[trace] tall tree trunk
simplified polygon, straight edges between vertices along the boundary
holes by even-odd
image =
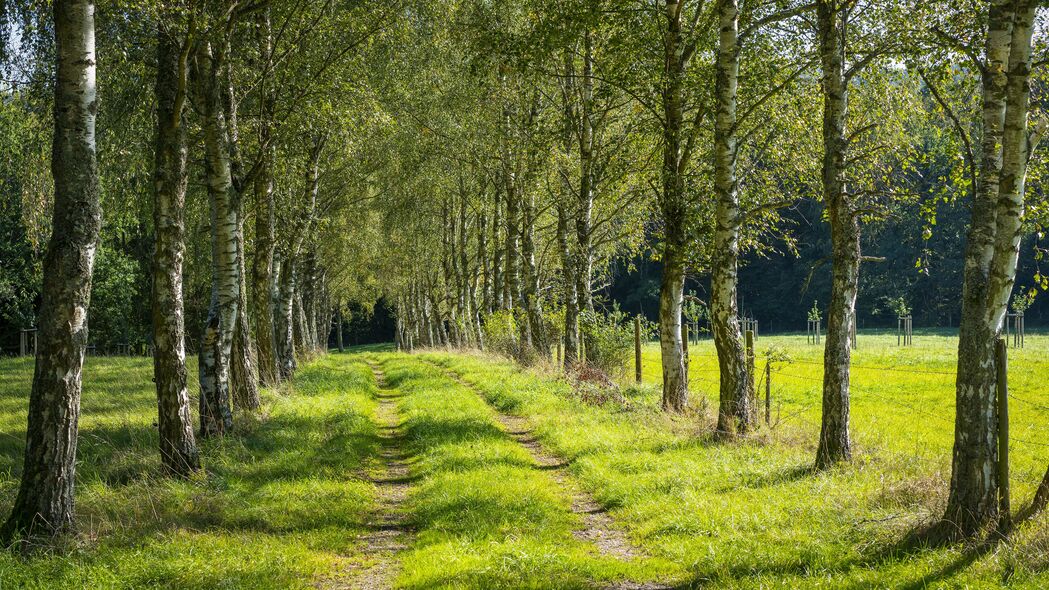
[[[199,361],[201,434],[205,437],[222,434],[233,427],[230,401],[230,363],[234,330],[239,302],[238,251],[236,235],[238,217],[234,206],[225,113],[222,103],[221,81],[224,68],[225,54],[213,52],[211,43],[201,41],[197,53],[197,84],[204,121],[205,171],[211,219],[212,275],[211,299]]]
[[[522,297],[526,314],[525,320],[528,326],[528,337],[525,343],[533,349],[539,351],[549,351],[545,344],[541,303],[539,299],[539,278],[536,266],[535,252],[534,225],[535,206],[533,197],[529,195],[523,199],[522,218],[522,256],[524,281]]]
[[[483,201],[484,195],[482,194],[482,204],[477,214],[477,233],[478,237],[477,254],[478,265],[481,272],[481,280],[480,284],[481,296],[480,302],[475,299],[475,312],[474,317],[478,339],[478,345],[480,349],[485,350],[485,339],[483,325],[483,319],[486,314],[491,312],[491,268],[487,248],[487,214]]]
[[[278,281],[278,292],[276,308],[277,313],[276,322],[276,347],[279,375],[281,379],[288,379],[293,376],[297,366],[294,333],[294,318],[295,270],[293,262],[289,253],[278,251],[274,266],[277,271]]]
[[[502,209],[502,204],[500,183],[496,181],[494,189],[494,205],[492,229],[493,258],[492,269],[493,299],[492,310],[505,309],[505,280],[503,274],[503,264],[504,242],[500,233],[502,225],[501,217]]]
[[[305,270],[306,280],[300,292],[302,296],[300,303],[301,319],[305,349],[312,355],[319,352],[320,346],[316,320],[316,304],[320,296],[319,279],[315,253],[311,250],[307,253]]]
[[[459,210],[459,218],[458,245],[457,249],[458,259],[457,279],[459,283],[460,298],[464,326],[469,344],[474,347],[478,341],[478,336],[476,332],[475,293],[474,282],[470,272],[469,263],[469,220],[467,208],[467,196],[464,192],[460,197]]]
[[[822,165],[823,197],[831,232],[832,284],[825,344],[821,434],[816,460],[817,468],[826,468],[838,462],[851,460],[852,451],[849,430],[849,389],[851,350],[851,325],[855,312],[860,260],[860,227],[854,204],[846,192],[844,174],[846,143],[845,130],[848,102],[847,83],[844,66],[844,9],[832,0],[822,0],[817,3],[820,54],[822,67],[822,91],[824,96],[823,125],[824,151]]]
[[[488,251],[488,220],[486,210],[483,203],[477,215],[478,237],[477,255],[481,269],[481,307],[477,313],[479,320],[481,315],[492,312],[492,269]]]
[[[252,285],[252,332],[256,341],[258,371],[261,383],[270,386],[278,384],[280,379],[277,364],[274,304],[272,296],[275,286],[274,276],[275,226],[273,185],[270,157],[268,154],[255,181],[255,250],[253,260]]]
[[[247,189],[239,145],[239,128],[237,103],[234,97],[232,69],[227,61],[231,53],[230,36],[228,32],[222,42],[221,97],[222,110],[226,116],[226,147],[228,151],[230,178],[229,208],[236,220],[235,226],[237,293],[237,303],[232,329],[229,362],[230,394],[232,402],[242,409],[251,411],[260,407],[256,355],[248,317],[247,294],[246,258],[244,230],[243,196]]]
[[[303,305],[303,290],[304,282],[300,281],[294,295],[293,306],[293,333],[295,340],[295,348],[298,354],[303,355],[308,359],[313,350],[309,338],[306,316]],[[303,275],[308,274],[303,271]]]
[[[161,461],[169,472],[178,476],[185,476],[201,469],[193,428],[187,379],[182,278],[184,253],[184,212],[187,181],[187,151],[184,121],[184,110],[187,76],[186,45],[192,41],[178,27],[167,24],[178,16],[168,13],[161,16],[157,39],[157,75],[156,84],[157,112],[154,179],[154,221],[156,240],[153,260],[152,311],[154,376],[158,403],[158,425]]]
[[[449,199],[445,198],[442,203],[441,263],[442,273],[443,301],[448,312],[452,339],[457,346],[463,345],[457,313],[456,304],[456,299],[452,292],[455,284],[454,254],[452,248],[454,229],[450,209]]]
[[[664,114],[664,149],[662,173],[663,188],[660,203],[664,227],[663,268],[661,281],[659,318],[663,381],[662,405],[667,411],[683,411],[688,403],[687,361],[683,351],[681,325],[681,314],[684,280],[686,235],[686,210],[681,148],[682,114],[682,82],[684,71],[684,61],[681,32],[680,3],[673,0],[666,0],[667,29],[664,36],[665,61],[665,86],[662,91]]]
[[[520,240],[519,230],[520,226],[520,204],[516,189],[514,176],[507,165],[504,175],[506,198],[506,232],[505,267],[504,309],[513,309],[519,306],[521,293],[520,250],[519,252]]]
[[[90,0],[57,0],[53,3],[56,65],[52,170],[54,181],[53,229],[44,262],[42,298],[39,319],[40,330],[33,383],[29,401],[26,447],[20,486],[10,517],[0,531],[0,538],[6,545],[15,535],[48,536],[71,530],[74,525],[74,482],[82,367],[86,344],[92,270],[101,223],[95,137],[96,90],[95,85],[94,2]]]
[[[1028,155],[1027,119],[1031,57],[1031,37],[1036,6],[1032,1],[995,0],[990,3],[982,83],[982,136],[980,152],[980,176],[974,200],[966,246],[956,385],[956,416],[950,492],[944,520],[950,536],[970,537],[998,519],[996,369],[994,346],[1002,328],[1006,307],[1014,283],[1024,202],[1024,188]]]
[[[523,311],[524,306],[521,276],[521,232],[522,228],[521,211],[521,197],[518,190],[517,165],[518,154],[514,151],[515,129],[515,119],[514,110],[508,101],[503,107],[502,181],[506,200],[506,252],[505,289],[504,296],[505,308]],[[523,337],[528,325],[527,318],[520,322]]]
[[[231,351],[231,389],[234,407],[253,412],[261,406],[258,384],[257,359],[254,349],[248,314],[245,243],[244,230],[244,215],[239,213],[237,227],[239,298],[233,344]]]
[[[314,302],[314,314],[316,345],[321,354],[327,354],[332,328],[333,315],[327,287],[327,277],[326,270],[318,263],[318,275],[317,279],[318,287],[318,296]]]
[[[439,307],[437,304],[438,299],[433,296],[435,290],[434,285],[437,282],[431,278],[430,287],[424,295],[426,299],[428,308],[430,312],[431,321],[436,325],[436,344],[447,346],[451,343],[446,323],[441,315]]]
[[[280,269],[276,309],[278,314],[276,323],[277,329],[276,339],[279,371],[281,379],[291,378],[297,368],[297,354],[305,352],[297,326],[298,322],[296,309],[305,272],[300,268],[302,246],[306,235],[312,226],[319,192],[320,159],[326,140],[327,135],[319,135],[313,138],[313,144],[308,155],[306,178],[306,188],[302,201],[292,214],[290,235],[285,246],[278,252],[280,260]]]
[[[714,187],[717,198],[716,221],[712,259],[710,306],[712,331],[720,369],[720,397],[718,421],[718,432],[727,435],[749,431],[755,417],[747,370],[748,365],[738,318],[737,300],[740,214],[736,174],[737,142],[737,97],[739,62],[738,29],[739,8],[736,0],[719,0],[717,8],[720,25],[719,46],[716,60],[714,152]]]
[[[252,303],[251,314],[253,333],[256,343],[258,372],[262,384],[269,386],[279,384],[279,373],[277,364],[274,301],[271,295],[275,287],[273,268],[275,243],[275,210],[273,184],[273,147],[265,147],[258,173],[254,179],[255,213],[255,246],[252,277]],[[271,124],[274,105],[272,93],[263,80],[261,110],[259,120],[259,141],[261,146],[270,146],[272,133]],[[270,12],[268,8],[261,11],[259,17],[259,49],[265,61],[270,63],[271,53]]]
[[[564,344],[563,365],[566,370],[571,368],[579,361],[579,309],[577,295],[577,286],[575,277],[576,261],[572,254],[568,241],[567,212],[563,203],[558,203],[558,218],[557,235],[562,263],[562,286],[564,302],[564,313],[563,340]]]
[[[578,261],[574,255],[572,244],[578,245],[578,239],[569,240],[569,220],[575,208],[569,204],[577,199],[571,179],[571,172],[566,166],[561,169],[564,196],[557,202],[557,227],[556,234],[562,269],[562,294],[564,310],[563,341],[564,345],[563,366],[566,370],[571,369],[579,360],[579,307],[577,279]],[[576,115],[576,77],[573,50],[566,49],[563,54],[564,68],[561,87],[565,121],[563,127],[562,146],[566,162],[570,160],[578,121]]]
[[[584,312],[593,312],[592,279],[593,256],[592,249],[592,215],[595,187],[594,177],[593,68],[593,54],[591,32],[585,31],[583,41],[583,70],[579,82],[580,96],[579,140],[580,165],[575,224],[576,244],[575,253],[576,257],[575,266],[577,317]],[[584,354],[589,357],[594,348],[592,340],[587,339],[586,333],[581,333]]]
[[[336,326],[336,340],[337,348],[340,353],[344,352],[343,321],[342,304],[336,306],[335,314]],[[398,312],[398,340],[401,336],[401,329],[400,312]],[[398,341],[398,348],[401,348],[400,341]]]
[[[593,311],[593,302],[591,289],[592,267],[592,216],[595,188],[594,184],[593,63],[594,59],[590,31],[585,31],[584,38],[583,71],[580,81],[580,119],[579,146],[580,160],[578,200],[576,211],[577,269],[575,275],[577,283],[577,300],[580,310]]]

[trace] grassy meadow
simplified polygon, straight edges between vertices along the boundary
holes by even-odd
[[[760,369],[766,350],[773,346],[793,360],[775,364],[772,374],[772,428],[765,428],[742,442],[726,444],[711,437],[717,397],[716,361],[710,340],[692,345],[690,371],[694,414],[670,418],[659,413],[659,348],[654,343],[644,346],[642,385],[622,388],[628,402],[589,406],[575,400],[571,386],[545,370],[522,371],[486,358],[434,353],[431,358],[477,386],[502,411],[529,416],[543,442],[570,461],[573,472],[648,553],[674,565],[663,574],[690,585],[734,588],[773,587],[885,588],[973,587],[1049,588],[1049,516],[1021,523],[1012,541],[987,550],[977,547],[915,548],[909,541],[911,534],[940,515],[945,504],[953,430],[953,381],[955,336],[916,332],[913,347],[897,347],[894,333],[861,333],[854,358],[852,416],[856,463],[821,474],[811,470],[818,438],[822,346],[806,344],[805,334],[758,338],[756,346]],[[1010,351],[1013,445],[1013,505],[1018,511],[1028,503],[1049,462],[1045,425],[1049,423],[1049,408],[1042,406],[1042,386],[1049,377],[1049,337],[1028,335],[1025,349]]]
[[[949,462],[953,438],[957,334],[945,331],[916,331],[911,346],[899,347],[895,331],[860,332],[857,349],[852,352],[850,413],[853,441],[862,458],[891,457],[896,461],[919,465],[921,472],[934,481],[949,478]],[[1014,508],[1031,498],[1049,462],[1049,335],[1027,335],[1024,348],[1009,348],[1010,428]],[[761,337],[754,343],[762,417],[764,413],[764,369],[769,353],[790,359],[771,363],[771,421],[803,437],[814,453],[819,433],[822,379],[823,345],[808,344],[804,334]],[[718,394],[718,365],[712,339],[690,347],[690,389],[694,392],[696,404],[716,409]],[[656,386],[660,381],[659,346],[651,343],[643,348],[643,382]]]
[[[264,402],[267,420],[245,426],[240,434],[202,445],[208,476],[182,482],[160,477],[151,358],[89,357],[86,362],[78,448],[77,493],[78,538],[52,554],[28,558],[0,550],[0,589],[13,588],[304,588],[310,579],[349,565],[356,552],[356,540],[372,498],[372,485],[359,475],[373,465],[378,441],[372,420],[374,388],[371,371],[358,359],[326,357],[301,370],[293,388],[266,392]],[[0,365],[0,510],[6,517],[16,494],[24,444],[26,407],[32,372],[32,359],[2,359]]]
[[[524,369],[490,355],[436,351],[407,355],[370,348],[322,357],[303,366],[293,385],[264,392],[265,418],[247,422],[237,434],[203,445],[207,474],[183,483],[162,478],[157,455],[150,359],[92,357],[86,366],[77,479],[79,536],[53,552],[29,558],[0,550],[0,588],[349,588],[370,559],[363,542],[378,504],[375,479],[382,462],[376,412],[380,390],[370,367],[385,373],[384,398],[396,400],[409,487],[404,509],[410,532],[407,546],[395,555],[397,588],[644,588],[648,587],[787,588],[1049,588],[1049,515],[1023,521],[1009,542],[992,546],[914,547],[908,537],[943,511],[952,437],[954,336],[916,332],[913,347],[896,347],[894,334],[862,332],[854,357],[852,418],[856,462],[824,473],[811,471],[818,431],[822,347],[806,344],[804,335],[758,337],[758,367],[770,347],[789,359],[773,364],[771,424],[743,440],[726,444],[711,436],[717,392],[712,343],[704,340],[690,348],[693,411],[680,417],[660,413],[658,346],[646,344],[642,385],[623,375],[623,401],[584,403],[570,383],[548,366]],[[1040,389],[1049,375],[1049,336],[1032,335],[1023,350],[1011,350],[1014,506],[1020,511],[1028,502],[1049,461],[1048,414]],[[603,553],[576,533],[582,527],[570,492],[499,425],[496,412],[525,417],[539,442],[566,461],[571,482],[590,493],[641,553],[629,559]],[[7,513],[17,491],[32,363],[26,358],[0,360],[0,510]]]

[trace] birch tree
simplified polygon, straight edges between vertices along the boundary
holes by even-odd
[[[791,73],[773,81],[768,88],[755,89],[741,117],[738,113],[740,65],[744,43],[762,34],[761,29],[810,10],[810,5],[800,3],[767,13],[748,11],[745,29],[740,30],[740,8],[737,0],[718,0],[716,6],[719,29],[718,46],[715,58],[715,103],[713,144],[713,186],[716,199],[716,217],[711,256],[711,283],[710,298],[711,328],[719,361],[720,397],[717,430],[724,435],[732,435],[738,430],[744,432],[753,427],[757,417],[752,386],[754,376],[749,374],[749,368],[738,318],[738,269],[741,252],[741,232],[749,214],[741,206],[737,164],[740,154],[741,126],[758,115],[768,121],[775,121],[775,114],[757,111],[773,96],[786,90],[793,80],[807,70],[807,64],[789,64]],[[765,46],[759,59],[780,63],[775,46]],[[790,203],[789,195],[774,197],[771,205],[776,208]],[[752,135],[758,127],[771,126],[754,122],[744,136]],[[765,143],[774,143],[770,137]]]
[[[189,60],[195,29],[194,15],[184,13],[179,8],[161,13],[158,23],[156,92],[157,102],[154,178],[154,221],[156,240],[153,262],[152,308],[154,377],[158,398],[158,425],[162,463],[173,474],[185,476],[199,469],[200,463],[193,430],[187,381],[183,292],[183,269],[185,225],[184,212],[188,177],[186,164],[187,152],[184,109],[187,92]]]
[[[905,19],[918,16],[903,17],[908,11],[906,3],[890,3],[858,7],[840,0],[817,0],[816,5],[816,33],[818,58],[821,68],[820,90],[823,97],[822,122],[823,151],[820,171],[822,199],[831,234],[831,294],[827,312],[827,331],[825,340],[821,430],[815,465],[822,469],[853,458],[849,421],[852,326],[855,321],[860,267],[863,257],[861,249],[861,219],[871,213],[871,197],[880,193],[878,189],[860,180],[868,168],[876,168],[877,159],[857,147],[874,143],[873,153],[886,151],[874,138],[876,132],[897,115],[883,111],[881,116],[862,125],[850,125],[859,109],[851,109],[850,84],[863,72],[874,80],[878,77],[869,68],[876,61],[899,51],[899,38],[906,34]]]
[[[996,367],[994,346],[1000,334],[1014,284],[1025,205],[1025,182],[1029,158],[1041,135],[1042,125],[1032,135],[1028,124],[1032,59],[1032,36],[1039,6],[1032,0],[996,0],[988,3],[986,31],[982,57],[965,42],[958,43],[980,73],[982,88],[981,138],[977,149],[978,175],[966,245],[956,387],[956,416],[950,492],[944,520],[945,534],[951,537],[973,536],[998,519]]]
[[[29,405],[26,446],[20,485],[10,517],[0,529],[0,541],[6,544],[19,537],[47,537],[71,531],[74,526],[74,487],[82,366],[87,342],[92,270],[101,226],[100,192],[96,156],[95,118],[97,113],[94,7],[93,0],[56,0],[53,4],[56,67],[54,91],[54,138],[51,167],[54,184],[53,228],[44,261],[44,283],[39,318],[39,344]]]
[[[696,30],[703,13],[702,3],[693,6],[691,12],[691,33],[686,37],[682,22],[689,13],[685,9],[686,0],[666,0],[664,10],[665,28],[662,32],[664,65],[660,88],[662,111],[660,116],[663,150],[661,177],[662,186],[658,201],[662,224],[662,246],[661,261],[663,266],[660,290],[659,327],[663,385],[662,404],[664,409],[679,412],[684,410],[688,403],[688,368],[683,346],[681,320],[683,291],[688,257],[690,208],[686,185],[686,179],[698,126],[705,113],[701,107],[694,105],[695,118],[690,127],[685,120],[686,108],[683,83],[698,45]]]
[[[232,408],[230,397],[232,347],[240,297],[238,222],[238,199],[234,196],[229,154],[227,120],[222,98],[229,46],[220,34],[217,43],[209,36],[199,42],[194,53],[194,82],[196,93],[195,101],[202,117],[205,175],[210,214],[211,262],[211,297],[199,359],[201,435],[206,437],[224,434],[233,427]]]

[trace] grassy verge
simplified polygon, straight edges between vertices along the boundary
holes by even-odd
[[[388,384],[405,395],[400,403],[415,484],[409,503],[410,519],[417,532],[415,544],[402,558],[401,586],[408,588],[589,588],[599,581],[656,576],[650,565],[622,562],[598,555],[594,547],[573,537],[572,532],[580,526],[580,517],[571,512],[569,499],[549,475],[536,466],[527,452],[498,427],[492,411],[476,394],[447,377],[438,369],[410,356],[385,356],[383,366]]]
[[[946,488],[953,402],[952,376],[950,358],[953,342],[947,337],[915,335],[915,348],[901,350],[889,345],[889,334],[880,341],[862,336],[856,364],[893,370],[857,370],[853,417],[860,454],[855,464],[822,474],[810,471],[818,436],[819,346],[804,347],[804,335],[790,339],[760,338],[758,351],[777,343],[796,359],[773,375],[774,398],[780,403],[780,425],[739,443],[719,444],[710,435],[717,383],[710,381],[712,347],[709,341],[692,347],[692,380],[698,407],[708,409],[677,419],[658,412],[658,347],[646,347],[645,366],[646,385],[626,391],[633,404],[596,407],[579,403],[568,384],[551,374],[520,370],[510,364],[487,357],[431,353],[427,357],[463,376],[503,411],[528,416],[545,444],[572,461],[572,471],[651,554],[665,558],[683,568],[687,582],[720,587],[996,587],[1006,581],[1016,587],[1041,588],[1049,584],[1049,516],[1022,525],[1012,542],[984,555],[965,547],[907,550],[902,542],[911,531],[941,512]],[[1039,344],[1028,337],[1028,349],[1014,354],[1012,367],[1018,391],[1049,376]],[[1016,462],[1017,505],[1023,502],[1044,470],[1049,454],[1032,454]],[[1041,442],[1049,414],[1029,411],[1016,416],[1017,434]],[[943,418],[934,421],[916,410]]]
[[[159,477],[151,359],[125,358],[89,358],[85,373],[77,481],[79,535],[73,548],[60,554],[25,559],[0,550],[0,588],[298,588],[347,566],[375,490],[356,475],[373,464],[378,439],[370,416],[374,408],[371,374],[365,365],[347,356],[330,355],[301,369],[293,388],[264,394],[267,419],[221,441],[209,441],[202,446],[208,475],[185,483]],[[6,516],[17,488],[25,431],[25,413],[32,366],[30,359],[0,360],[0,513]]]

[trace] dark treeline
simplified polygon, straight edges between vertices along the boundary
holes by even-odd
[[[864,239],[864,254],[886,259],[866,266],[861,277],[856,312],[860,328],[897,328],[897,315],[892,301],[902,297],[911,309],[915,328],[958,328],[961,305],[957,295],[961,285],[966,226],[970,212],[968,203],[958,202],[939,208],[936,231],[923,238],[924,223],[920,205],[905,206],[890,218],[870,227]],[[826,260],[829,252],[827,225],[821,220],[821,204],[805,199],[783,214],[786,230],[796,238],[796,253],[775,247],[761,256],[746,257],[740,268],[739,304],[742,316],[757,319],[762,332],[805,331],[808,312],[816,301],[824,310],[831,292]],[[654,322],[658,315],[660,264],[645,255],[617,262],[610,268],[611,284],[600,294],[630,313],[640,313]],[[1042,265],[1038,255],[1039,243],[1036,235],[1028,235],[1021,244],[1016,285],[1025,292],[1035,286]],[[1049,325],[1049,297],[1036,296],[1024,316],[1028,329]],[[705,300],[709,297],[709,277],[699,274],[689,277],[685,290]],[[706,322],[699,324],[708,331]]]

